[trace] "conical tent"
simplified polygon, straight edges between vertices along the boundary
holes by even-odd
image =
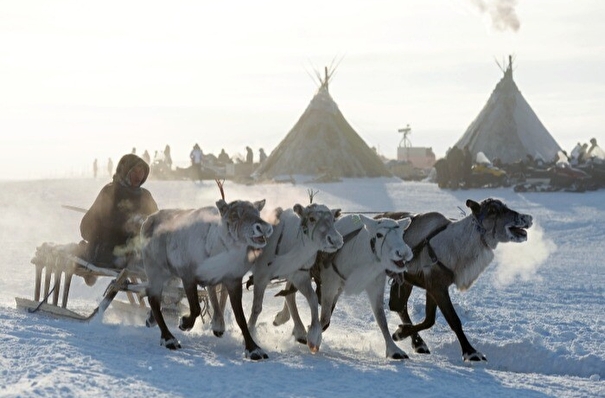
[[[391,175],[379,157],[364,141],[347,122],[329,93],[328,86],[329,75],[326,67],[325,78],[321,80],[321,86],[298,121],[285,137],[254,173],[260,178],[272,178],[285,175],[317,175],[328,174],[334,177],[378,177]]]
[[[476,118],[455,145],[462,150],[467,144],[474,157],[478,152],[482,152],[492,161],[497,158],[507,164],[526,159],[528,154],[536,159],[540,158],[547,162],[555,159],[557,152],[562,149],[541,122],[519,90],[513,79],[512,72],[512,60],[509,56],[509,65],[504,72],[504,76],[496,86],[487,103]]]

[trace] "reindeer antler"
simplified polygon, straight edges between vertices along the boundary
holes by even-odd
[[[309,196],[310,202],[311,205],[313,203],[313,199],[319,191],[315,191],[315,192],[311,189],[307,189],[307,190]]]
[[[223,187],[224,185],[224,178],[223,180],[215,179],[216,184],[217,183],[222,199],[225,200],[225,196]]]

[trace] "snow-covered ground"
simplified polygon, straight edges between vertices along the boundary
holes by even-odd
[[[208,323],[198,322],[192,332],[181,332],[174,322],[169,326],[184,348],[173,352],[159,346],[159,330],[146,328],[141,318],[126,317],[110,307],[102,321],[86,324],[17,310],[14,297],[32,298],[34,267],[30,262],[37,246],[46,241],[64,243],[79,241],[79,213],[62,208],[61,204],[89,207],[105,181],[86,179],[10,182],[0,182],[0,236],[3,247],[0,256],[0,396],[256,396],[299,397],[402,396],[467,397],[471,396],[605,397],[605,192],[571,193],[516,193],[510,188],[458,191],[440,190],[433,184],[386,179],[347,180],[341,183],[247,186],[226,182],[226,200],[267,198],[267,208],[308,202],[307,189],[318,191],[315,201],[347,211],[407,210],[415,212],[440,211],[450,217],[459,218],[466,199],[500,198],[513,209],[532,214],[535,221],[526,243],[499,245],[495,261],[468,292],[449,290],[470,342],[488,358],[487,364],[464,364],[457,340],[439,313],[436,325],[423,334],[432,351],[430,355],[413,354],[408,340],[398,343],[412,358],[403,362],[384,359],[384,344],[365,295],[341,297],[318,354],[314,355],[291,339],[291,323],[275,328],[271,321],[283,302],[273,296],[275,289],[268,289],[256,336],[260,346],[270,355],[268,360],[256,363],[243,358],[243,338],[229,310],[227,331],[222,339],[213,336]],[[160,207],[199,207],[212,204],[220,197],[214,182],[146,182]],[[72,283],[72,305],[80,311],[91,310],[100,300],[108,279],[103,278],[90,288],[79,278]],[[416,322],[423,318],[424,299],[421,290],[412,295],[412,315]],[[252,292],[244,292],[244,309],[249,313]],[[392,332],[398,324],[397,315],[387,313]],[[303,318],[309,320],[305,302],[299,301]]]

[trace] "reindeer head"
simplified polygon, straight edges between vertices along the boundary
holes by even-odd
[[[410,261],[413,256],[412,249],[403,241],[404,232],[411,222],[410,218],[405,218],[397,221],[387,218],[374,219],[359,215],[370,236],[370,247],[374,254],[376,260],[382,262],[387,270],[399,273],[403,271],[406,262]]]
[[[303,231],[318,247],[320,251],[331,253],[341,248],[343,244],[343,236],[334,228],[334,220],[340,216],[340,209],[330,209],[323,205],[315,204],[311,204],[305,207],[297,203],[293,208],[295,212],[301,218],[301,227]]]
[[[500,242],[523,242],[527,240],[527,233],[526,229],[532,226],[533,217],[527,214],[522,214],[510,209],[502,202],[496,199],[488,198],[479,203],[469,199],[465,203],[471,210],[474,217],[479,227],[484,234],[484,239],[490,243],[490,247],[494,247]]]
[[[265,200],[254,202],[244,201],[238,200],[228,203],[221,199],[216,202],[216,205],[219,210],[222,221],[230,235],[236,242],[242,243],[257,249],[263,248],[267,242],[267,238],[273,233],[273,227],[268,223],[261,219],[260,212],[263,208],[265,204]]]

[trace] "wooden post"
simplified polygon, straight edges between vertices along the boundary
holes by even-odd
[[[35,284],[34,297],[34,301],[38,302],[40,299],[40,294],[42,279],[42,271],[44,267],[40,265],[36,264],[35,275]]]
[[[65,272],[67,273],[64,273],[65,277],[63,293],[61,306],[66,309],[67,304],[70,287],[71,281],[72,281],[73,273],[69,272]]]

